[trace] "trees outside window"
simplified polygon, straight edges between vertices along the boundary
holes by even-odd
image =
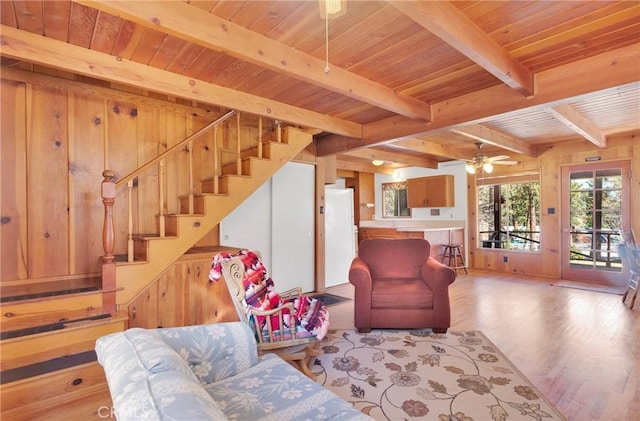
[[[536,252],[540,251],[540,185],[538,181],[532,182],[496,184],[478,186],[478,208],[479,246],[486,248],[500,248],[512,250],[532,251]]]
[[[571,261],[573,266],[590,266],[594,264],[619,270],[619,257],[617,253],[617,245],[621,242],[620,233],[623,228],[622,223],[622,171],[618,168],[593,171],[585,171],[572,173],[570,179],[570,213],[571,235]]]
[[[407,183],[406,182],[388,183],[383,183],[382,186],[383,212],[382,214],[383,218],[402,217],[411,217],[411,212],[407,202]]]

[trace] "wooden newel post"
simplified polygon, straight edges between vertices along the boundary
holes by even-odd
[[[115,174],[110,170],[104,170],[103,175],[104,179],[102,183],[102,197],[105,211],[104,215],[103,232],[102,238],[103,242],[103,248],[105,253],[102,259],[102,302],[103,311],[114,315],[116,310],[116,278],[114,256],[113,252],[115,244],[115,233],[113,217],[113,206],[115,202],[116,192]]]
[[[102,183],[102,197],[105,211],[104,216],[103,231],[102,235],[103,247],[105,253],[103,257],[103,263],[111,263],[114,259],[113,253],[115,242],[115,234],[113,216],[113,206],[115,202],[116,192],[115,174],[110,170],[104,170],[103,175],[104,179]]]

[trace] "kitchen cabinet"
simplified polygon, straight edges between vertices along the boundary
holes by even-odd
[[[431,207],[455,207],[454,180],[454,175],[441,175],[435,176],[407,179],[407,196],[409,208]]]

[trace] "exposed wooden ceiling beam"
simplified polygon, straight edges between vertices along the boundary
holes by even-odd
[[[547,112],[555,118],[580,135],[600,148],[605,148],[607,145],[607,140],[605,134],[593,123],[572,106],[568,104],[562,104],[548,108]]]
[[[506,84],[526,96],[532,96],[534,92],[534,75],[529,69],[512,56],[501,46],[472,22],[458,9],[450,3],[441,1],[399,1],[391,0],[389,3],[429,31],[492,74]]]
[[[433,104],[434,117],[432,122],[425,124],[399,116],[395,116],[365,125],[364,130],[365,138],[349,139],[343,137],[327,136],[317,140],[317,150],[319,155],[331,155],[349,150],[417,137],[441,130],[464,124],[480,124],[491,119],[502,118],[522,112],[527,112],[545,109],[551,106],[574,101],[591,93],[619,86],[638,83],[638,50],[635,44],[547,70],[536,74],[537,94],[530,98],[526,98],[505,85],[499,85]]]
[[[362,125],[286,104],[175,74],[155,68],[51,39],[3,25],[0,25],[0,35],[3,56],[43,65],[109,81],[113,81],[148,90],[201,102],[223,106],[257,115],[317,128],[347,136],[362,138]]]
[[[405,149],[424,153],[456,160],[464,160],[469,159],[469,156],[461,153],[455,148],[432,142],[418,138],[409,138],[393,143],[393,146],[399,147]]]
[[[450,129],[452,131],[466,137],[485,143],[489,144],[518,153],[534,157],[538,150],[520,139],[514,137],[498,131],[486,126],[479,124]]]
[[[340,172],[341,171],[346,171],[370,173],[376,173],[392,174],[393,170],[393,167],[389,165],[375,166],[369,162],[356,158],[351,157],[346,155],[337,155],[336,169]]]
[[[228,54],[238,59],[255,64],[364,102],[408,117],[427,121],[431,121],[431,106],[426,103],[350,72],[337,66],[330,66],[330,71],[326,74],[324,61],[214,15],[181,1],[159,2],[134,1],[130,2],[98,0],[99,1],[74,0],[79,3],[127,19],[144,26],[211,49]]]
[[[385,151],[373,148],[367,148],[363,149],[360,149],[347,152],[343,155],[366,159],[370,161],[377,160],[393,163],[403,164],[407,166],[412,166],[428,168],[438,168],[438,163],[436,160],[422,157],[403,154],[399,152]]]

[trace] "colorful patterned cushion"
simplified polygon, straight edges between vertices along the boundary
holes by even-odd
[[[242,250],[235,254],[224,252],[214,255],[209,276],[210,282],[217,282],[222,276],[222,263],[235,257],[240,258],[245,268],[245,277],[243,284],[246,294],[243,304],[247,309],[253,308],[267,310],[279,307],[288,302],[293,302],[297,320],[296,332],[306,332],[303,336],[314,336],[319,340],[325,336],[329,327],[329,314],[327,308],[319,300],[304,296],[293,300],[283,301],[276,291],[275,286],[258,254],[249,250]],[[253,320],[257,320],[264,339],[269,336],[266,317],[262,316],[250,316],[256,318],[252,320],[251,327],[255,329],[255,324]],[[291,335],[292,329],[289,322],[289,318],[285,316],[283,320],[285,335]],[[271,316],[272,329],[280,332],[279,320],[277,316]],[[286,309],[283,314],[289,314]]]

